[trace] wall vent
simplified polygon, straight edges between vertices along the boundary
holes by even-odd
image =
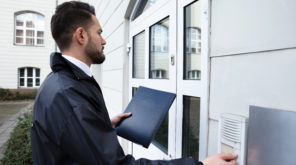
[[[235,115],[224,113],[220,115],[219,123],[218,144],[218,153],[223,152],[230,153],[234,152],[238,154],[237,165],[246,165],[246,146],[247,130],[248,120],[246,117]]]

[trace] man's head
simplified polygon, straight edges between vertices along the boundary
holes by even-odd
[[[69,2],[66,2],[58,6],[55,13],[52,17],[51,22],[51,27],[52,35],[61,51],[64,52],[74,51],[83,52],[80,54],[86,55],[84,58],[91,63],[102,63],[105,59],[103,52],[103,47],[106,43],[104,39],[101,36],[102,30],[100,25],[95,15],[95,11],[94,7],[86,3],[80,2],[73,1]]]

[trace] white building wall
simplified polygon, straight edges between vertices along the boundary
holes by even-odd
[[[56,2],[55,0],[40,1],[40,0],[26,0],[3,1],[1,0],[0,4],[0,37],[1,35],[0,44],[0,84],[0,88],[14,88],[14,89],[18,87],[18,68],[23,67],[35,67],[40,68],[41,84],[44,79],[51,70],[49,64],[50,54],[54,49],[54,42],[51,36],[50,27],[50,20],[55,8]],[[44,46],[18,46],[14,45],[14,36],[15,31],[14,24],[14,13],[21,11],[32,11],[37,12],[45,16]]]
[[[296,22],[292,20],[296,17],[295,5],[296,7],[296,1],[290,0],[275,0],[271,1],[265,0],[258,1],[254,0],[226,0],[222,1],[216,0],[212,0],[211,38],[210,49],[211,63],[209,115],[210,120],[209,129],[208,154],[210,155],[217,152],[217,140],[218,119],[220,114],[225,112],[249,117],[249,106],[254,105],[296,111],[296,90],[295,86],[296,82],[296,78],[293,73],[296,68],[296,40],[295,36]]]
[[[100,65],[92,65],[91,69],[95,77],[102,89],[105,101],[110,117],[123,112],[128,103],[128,55],[126,45],[127,45],[129,32],[128,27],[128,21],[125,17],[128,5],[130,1],[128,0],[84,0],[94,6],[96,10],[96,15],[103,30],[102,36],[103,36],[107,43],[104,48],[104,52],[106,59],[104,63]],[[127,153],[128,146],[127,141],[120,140],[123,148]]]

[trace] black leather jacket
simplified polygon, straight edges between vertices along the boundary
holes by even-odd
[[[62,57],[60,53],[53,53],[51,56],[51,65],[52,71],[47,77],[41,86],[35,101],[34,110],[34,117],[31,132],[31,138],[34,163],[38,165],[55,164],[60,164],[64,165],[69,164],[98,165],[110,165],[125,164],[132,165],[141,164],[145,165],[170,164],[183,164],[190,165],[196,164],[195,160],[190,158],[167,161],[153,161],[145,159],[136,160],[130,155],[125,155],[117,139],[116,131],[112,128],[110,119],[106,108],[101,90],[99,86],[94,79],[90,77],[77,67]]]

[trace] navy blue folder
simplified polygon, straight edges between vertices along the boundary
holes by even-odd
[[[160,125],[164,119],[174,100],[176,96],[176,94],[171,93],[157,90],[144,87],[140,86],[130,102],[125,110],[124,114],[125,113],[131,112],[132,116],[122,121],[122,122],[116,129],[118,135],[129,140],[133,142],[141,145],[148,148],[156,133]]]

